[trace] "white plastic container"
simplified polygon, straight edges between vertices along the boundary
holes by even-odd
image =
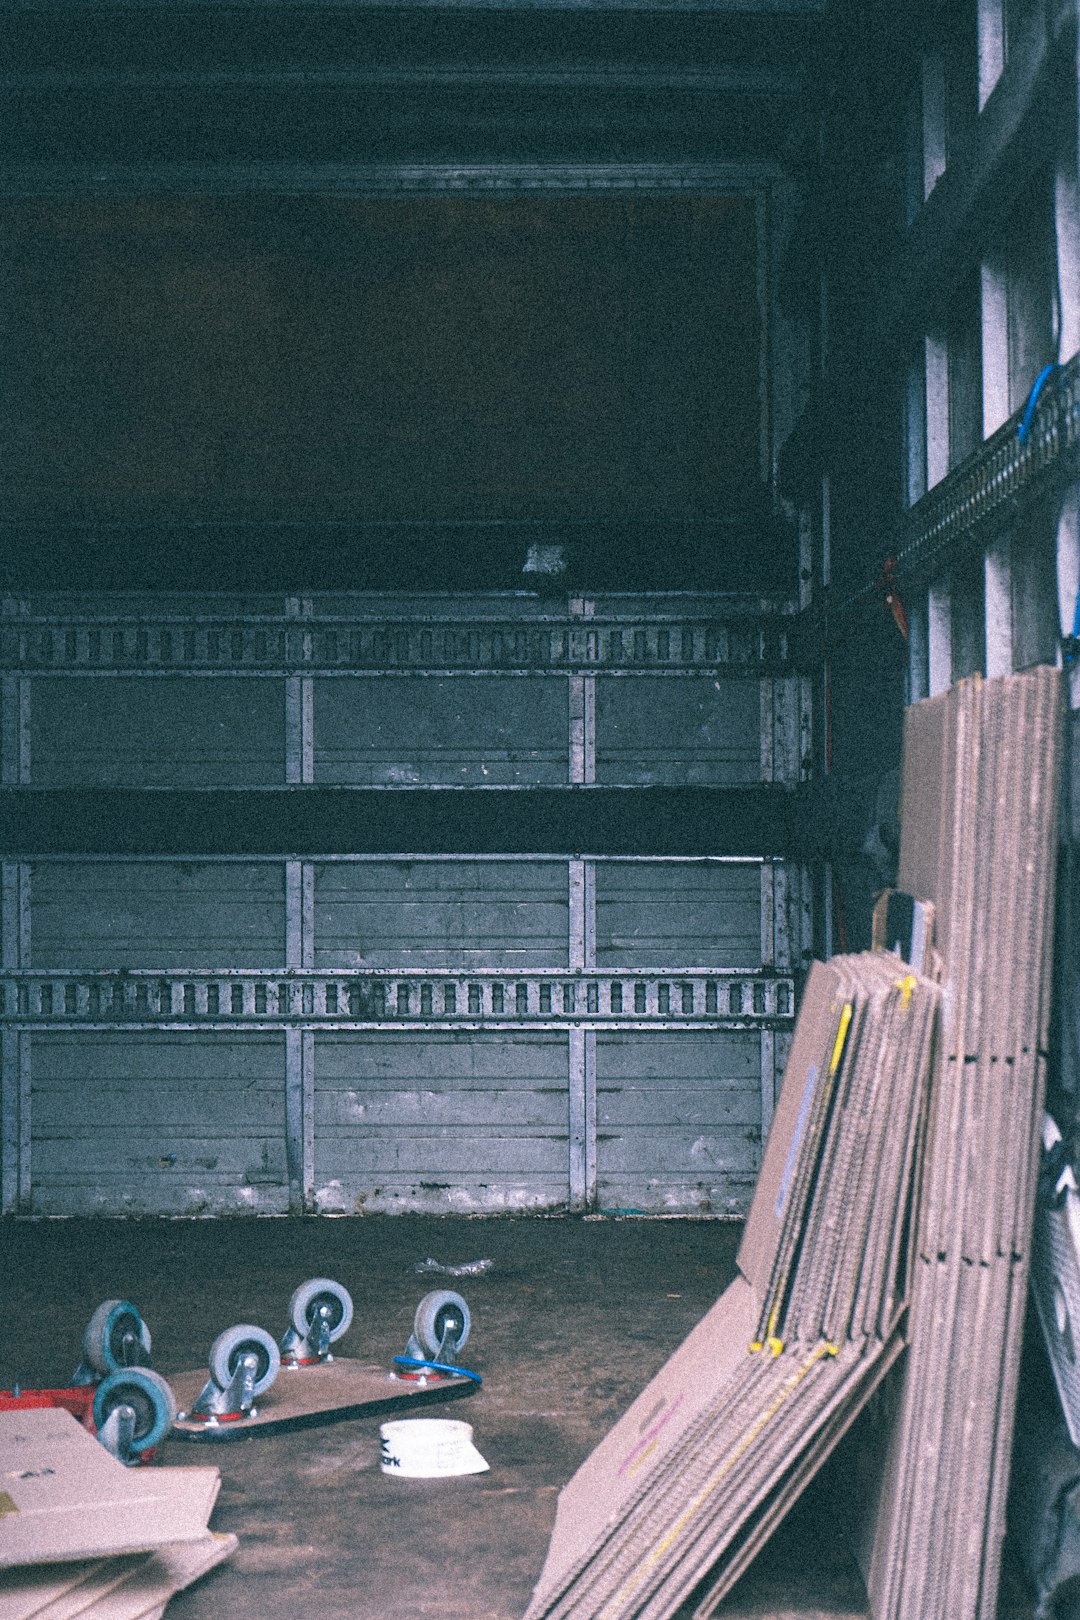
[[[488,1471],[489,1465],[473,1444],[473,1430],[471,1425],[463,1421],[443,1419],[404,1419],[381,1424],[381,1472],[405,1478],[442,1478]]]

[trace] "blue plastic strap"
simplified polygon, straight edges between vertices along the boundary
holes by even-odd
[[[396,1355],[392,1358],[395,1364],[412,1367],[429,1369],[456,1376],[464,1377],[473,1381],[478,1385],[482,1384],[482,1377],[478,1373],[456,1365],[402,1355]]]
[[[1030,430],[1041,392],[1048,379],[1056,368],[1056,363],[1049,363],[1040,371],[1031,390],[1018,431],[1019,443],[1024,444]]]

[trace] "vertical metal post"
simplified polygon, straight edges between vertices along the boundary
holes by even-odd
[[[30,723],[31,689],[29,679],[12,669],[0,679],[0,785],[7,787],[28,785],[30,781]],[[29,604],[20,598],[6,597],[0,603],[0,630],[9,651],[16,654],[19,662],[25,657],[24,632],[18,629],[16,622],[28,612]]]
[[[769,684],[772,690],[772,731],[773,737],[772,760],[772,780],[792,786],[800,780],[802,727],[801,700],[801,683],[797,678],[777,676]]]
[[[314,1200],[314,1100],[315,1044],[314,1031],[287,1028],[285,1040],[285,1124],[290,1213],[301,1213],[312,1209]],[[286,965],[289,969],[314,967],[314,868],[312,863],[290,860],[285,863],[285,925]]]
[[[986,673],[989,678],[1011,673],[1013,665],[1012,634],[1011,559],[1008,537],[992,545],[985,555],[985,629]]]
[[[776,1066],[776,1043],[775,1032],[771,1029],[761,1029],[760,1034],[760,1054],[761,1144],[763,1149],[771,1127],[774,1110],[777,1085]]]
[[[294,1026],[285,1029],[285,1137],[289,1208],[290,1214],[299,1214],[305,1211],[303,1153],[304,1131],[303,1104],[303,1032]]]
[[[948,353],[945,341],[930,333],[925,340],[926,392],[926,481],[928,490],[934,488],[949,472],[949,420]]]
[[[11,998],[3,1010],[7,1016],[0,1027],[0,1212],[15,1213],[29,1210],[31,1194],[31,1035],[10,1020],[18,1009]],[[30,938],[30,868],[26,863],[4,862],[0,868],[0,964],[5,972],[16,973],[29,966]]]
[[[588,1209],[596,1201],[596,1032],[573,1027],[568,1034],[568,1154],[569,1207],[575,1210]],[[569,862],[568,883],[569,915],[568,942],[568,966],[573,970],[588,970],[595,966],[595,862],[574,859]]]
[[[923,197],[928,198],[946,167],[946,87],[944,58],[935,53],[923,55],[921,79],[923,169]]]
[[[926,698],[929,694],[929,614],[927,597],[924,592],[920,597],[911,602],[908,609],[909,627],[908,684],[908,700],[913,703]]]
[[[311,784],[314,780],[314,726],[313,681],[309,675],[291,674],[286,677],[285,706],[285,776],[287,785]],[[285,606],[285,618],[302,621],[311,615],[313,608],[311,600],[304,598],[287,598]],[[304,628],[298,632],[288,631],[289,636],[299,633],[302,663],[310,663],[313,655],[311,630]]]
[[[759,778],[762,783],[770,783],[774,780],[776,751],[774,689],[777,683],[774,679],[766,676],[759,681],[759,727],[760,743]]]
[[[1060,628],[1063,637],[1070,637],[1073,632],[1080,592],[1080,488],[1074,483],[1065,493],[1058,519],[1057,546],[1057,580]],[[1068,675],[1069,703],[1070,710],[1076,709],[1080,700],[1080,669],[1074,661]]]
[[[928,596],[928,658],[929,696],[936,696],[949,689],[952,679],[951,614],[950,592],[948,582],[940,581],[931,587]]]
[[[2,736],[0,740],[0,780],[5,787],[29,785],[31,769],[30,736],[31,685],[28,679],[15,674],[4,674],[0,691],[0,705],[2,709]]]
[[[595,783],[596,730],[595,713],[595,676],[575,674],[569,677],[569,780],[571,784],[586,785]],[[586,598],[571,598],[568,605],[569,618],[587,620],[593,617],[594,603]]]
[[[778,933],[777,924],[778,906],[782,905],[784,890],[777,880],[779,868],[772,862],[765,859],[760,865],[760,954],[762,968],[772,968],[777,962],[779,949],[786,934],[786,925]],[[765,1143],[772,1120],[775,1101],[775,1040],[773,1030],[763,1029],[760,1033],[760,1081],[761,1143]]]
[[[977,29],[979,68],[978,79],[978,105],[980,113],[1003,71],[1005,42],[1004,33],[1003,0],[977,0]]]
[[[1007,282],[1003,265],[990,256],[980,266],[980,309],[983,435],[988,438],[1006,421],[1010,413],[1009,386],[1008,313]]]
[[[568,1031],[568,1176],[570,1209],[585,1210],[595,1202],[595,1032],[575,1028]],[[569,678],[569,779],[572,784],[589,785],[595,782],[596,736],[594,675],[573,674]],[[577,860],[569,862],[568,966],[575,970],[592,966],[595,959],[595,875],[593,862]],[[570,598],[568,605],[569,618],[587,620],[593,617],[595,603],[585,598]]]

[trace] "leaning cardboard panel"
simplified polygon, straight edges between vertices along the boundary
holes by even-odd
[[[803,995],[785,1075],[737,1257],[737,1265],[752,1287],[759,1311],[763,1309],[771,1286],[775,1286],[775,1267],[791,1213],[796,1203],[800,1154],[809,1147],[807,1169],[812,1169],[813,1139],[819,1140],[825,1126],[830,1084],[838,1069],[852,1018],[852,991],[842,958],[827,964],[814,961]]]
[[[54,1408],[0,1412],[0,1567],[89,1558],[147,1550],[169,1543],[202,1539],[220,1484],[217,1468],[129,1470],[108,1454],[69,1412]]]
[[[878,1353],[866,1359],[864,1379],[858,1388],[838,1410],[805,1453],[791,1468],[776,1491],[769,1497],[724,1559],[716,1564],[694,1594],[695,1607],[692,1620],[709,1620],[724,1599],[863,1411],[905,1348],[902,1338],[898,1332]]]
[[[943,879],[942,869],[943,825],[948,815],[946,772],[946,735],[948,711],[946,695],[916,704],[905,712],[903,762],[901,784],[901,836],[897,887],[910,894],[939,905]],[[938,915],[936,936],[939,949],[945,950],[943,922]]]
[[[52,1618],[65,1612],[82,1613],[104,1593],[110,1591],[146,1562],[151,1554],[144,1553],[125,1556],[58,1564],[43,1564],[0,1570],[0,1620],[38,1620],[43,1615]]]
[[[751,1289],[739,1275],[576,1472],[560,1494],[548,1553],[527,1616],[543,1614],[554,1599],[587,1565],[596,1547],[616,1524],[658,1466],[681,1450],[687,1432],[714,1404],[738,1364],[745,1359],[754,1328],[755,1308]]]

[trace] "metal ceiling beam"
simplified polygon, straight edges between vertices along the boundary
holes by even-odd
[[[256,12],[285,10],[303,13],[324,9],[357,14],[413,10],[534,12],[543,11],[674,13],[690,13],[718,15],[823,16],[827,0],[234,0],[231,9]],[[76,13],[106,9],[100,0],[4,0],[3,11],[68,12]],[[177,0],[107,0],[109,10],[176,10]],[[222,0],[181,0],[185,9],[221,10]]]
[[[804,75],[794,70],[736,66],[697,69],[677,64],[642,65],[597,63],[578,66],[556,63],[517,67],[495,62],[488,64],[421,64],[397,67],[243,69],[239,68],[137,69],[70,68],[0,73],[0,89],[51,93],[70,90],[185,89],[246,88],[375,89],[504,87],[524,90],[562,88],[626,91],[671,90],[743,95],[792,96],[804,90]]]
[[[632,192],[638,195],[745,190],[786,175],[781,162],[750,157],[744,161],[710,164],[676,163],[510,164],[342,164],[230,163],[50,164],[0,166],[0,198],[139,196],[319,196],[352,197],[457,193],[496,194],[579,194]]]
[[[237,791],[0,789],[0,849],[25,857],[52,854],[290,854],[377,853],[405,849],[418,853],[528,853],[789,856],[800,850],[803,838],[802,796],[781,785],[733,788],[419,788],[385,789],[312,787]]]

